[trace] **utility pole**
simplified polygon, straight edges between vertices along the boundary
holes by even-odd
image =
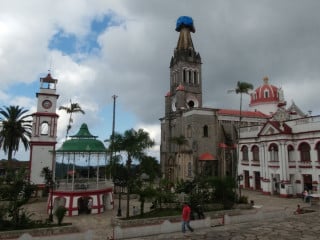
[[[114,95],[112,96],[113,100],[113,114],[112,129],[111,142],[111,146],[112,148],[113,146],[114,137],[115,127],[115,114],[116,102],[116,98],[119,96]],[[110,171],[112,179],[114,180],[115,169],[115,165],[113,161],[113,149],[111,148],[110,150],[110,157],[111,171]]]

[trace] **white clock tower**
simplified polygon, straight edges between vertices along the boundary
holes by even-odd
[[[57,100],[59,96],[56,92],[57,79],[53,79],[50,73],[44,78],[40,78],[40,91],[36,95],[38,100],[37,105],[37,111],[33,114],[33,118],[32,135],[30,143],[30,181],[35,184],[40,185],[44,185],[44,179],[41,175],[41,172],[44,167],[47,167],[54,172],[55,161],[55,157],[53,153],[55,150],[57,134],[57,121],[59,116],[57,115],[56,110]]]

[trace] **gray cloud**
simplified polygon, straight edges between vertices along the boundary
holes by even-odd
[[[316,0],[301,1],[295,0],[268,0],[257,1],[253,0],[233,1],[224,0],[180,1],[135,0],[111,1],[96,0],[89,3],[85,1],[72,1],[68,4],[64,1],[29,1],[27,6],[21,6],[20,1],[9,1],[0,11],[0,75],[3,90],[20,81],[29,82],[38,80],[39,73],[46,71],[53,57],[53,72],[59,80],[60,104],[66,103],[70,98],[79,99],[92,115],[98,114],[100,108],[112,104],[111,95],[116,94],[123,109],[135,115],[139,124],[159,124],[159,117],[164,116],[164,97],[169,89],[169,63],[180,34],[174,31],[176,20],[180,15],[188,15],[194,19],[196,31],[192,36],[195,47],[202,57],[204,106],[219,108],[238,108],[239,97],[234,94],[227,94],[227,90],[235,87],[238,80],[249,82],[256,87],[262,84],[262,78],[268,74],[271,84],[283,87],[287,102],[293,101],[305,111],[312,110],[314,114],[320,114],[320,109],[316,100],[320,71],[319,67],[320,57],[319,41],[320,37],[320,2]],[[115,17],[114,21],[122,24],[106,29],[97,39],[102,50],[94,55],[79,54],[77,58],[50,51],[47,47],[50,40],[56,32],[62,29],[80,38],[90,32],[90,21],[111,13]],[[100,124],[103,120],[85,115],[88,122]],[[8,99],[7,93],[3,92],[3,99]],[[248,104],[250,98],[245,98]]]

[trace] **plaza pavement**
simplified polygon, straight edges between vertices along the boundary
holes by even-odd
[[[304,239],[307,240],[320,239],[320,208],[318,204],[310,207],[310,203],[304,203],[301,198],[281,198],[277,196],[268,196],[264,195],[259,192],[243,190],[242,194],[248,197],[249,201],[253,200],[258,211],[262,209],[265,211],[271,211],[284,210],[288,213],[289,217],[278,219],[266,219],[259,221],[219,226],[215,226],[208,228],[197,229],[192,233],[188,232],[186,236],[179,232],[168,234],[162,234],[154,236],[135,238],[131,240],[146,240],[185,239],[210,239],[233,240],[265,240],[269,239],[298,240]],[[109,210],[102,214],[90,215],[83,215],[71,217],[65,217],[64,222],[70,222],[80,230],[80,233],[68,234],[45,237],[38,237],[28,238],[28,236],[20,236],[20,240],[29,239],[58,240],[66,239],[67,240],[93,240],[112,239],[111,218],[116,217],[117,211],[117,198],[115,201],[115,210]],[[28,205],[30,210],[34,211],[37,215],[43,219],[48,218],[44,210],[46,203],[42,202]],[[303,208],[315,210],[316,212],[297,215],[293,215],[298,203]],[[132,201],[130,211],[133,205],[139,206],[137,201]],[[125,207],[122,207],[122,215],[125,216]],[[121,205],[125,206],[125,200],[123,200]],[[43,212],[38,210],[43,208]]]

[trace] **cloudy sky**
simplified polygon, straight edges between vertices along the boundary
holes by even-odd
[[[164,116],[164,97],[169,88],[169,63],[178,39],[179,34],[174,31],[177,18],[184,15],[193,17],[196,33],[192,35],[194,46],[202,57],[203,85],[203,105],[207,107],[238,109],[239,97],[233,94],[227,94],[227,90],[235,87],[238,80],[249,82],[256,87],[262,84],[262,78],[267,75],[271,84],[283,88],[287,103],[293,101],[305,112],[311,110],[314,115],[320,114],[320,108],[317,97],[320,86],[320,13],[320,1],[276,0],[244,0],[240,1],[218,0],[89,0],[30,0],[26,1],[12,0],[0,0],[0,106],[18,105],[25,108],[30,109],[30,113],[36,111],[36,101],[35,94],[39,89],[39,78],[46,76],[49,69],[54,78],[58,79],[57,91],[59,95],[58,106],[67,105],[69,101],[78,102],[87,114],[75,116],[71,134],[75,133],[83,122],[87,123],[92,134],[97,135],[101,140],[108,139],[111,133],[112,119],[113,95],[117,95],[116,106],[116,131],[121,133],[130,128],[144,128],[158,144],[152,153],[159,159],[160,117]],[[67,114],[58,111],[59,116],[58,137],[59,145],[63,140],[67,122]],[[28,160],[29,154],[23,151],[15,155],[19,159]],[[250,99],[246,98],[244,104],[248,104]]]

